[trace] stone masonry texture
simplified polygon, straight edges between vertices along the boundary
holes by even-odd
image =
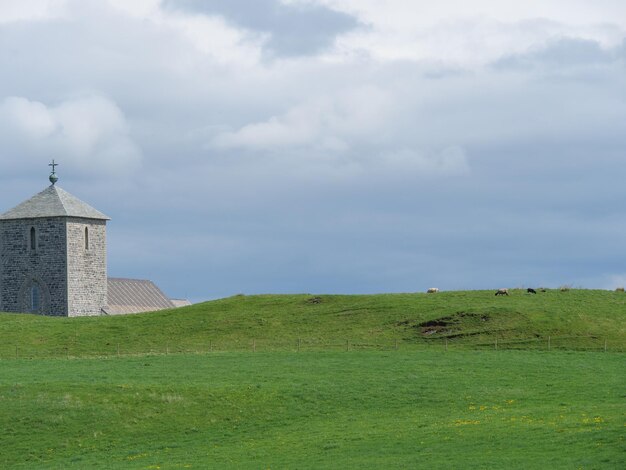
[[[107,302],[106,235],[105,224],[104,220],[68,218],[66,222],[67,238],[67,261],[68,305],[69,316],[100,315]],[[86,229],[87,231],[88,246],[86,246]]]
[[[34,284],[40,287],[41,299],[39,310],[31,313],[67,316],[67,299],[66,228],[63,218],[40,218],[42,219],[0,220],[1,248],[1,257],[0,310],[11,312],[31,312],[31,289]],[[35,229],[36,242],[35,249],[31,248],[31,228]]]
[[[76,316],[99,315],[107,302],[106,241],[105,220],[70,217],[44,217],[34,218],[0,220],[0,311],[27,312],[59,316]],[[37,309],[33,311],[33,285],[37,288],[38,295]],[[30,241],[33,228],[35,236],[34,246]],[[88,247],[85,241],[86,229],[88,236]]]

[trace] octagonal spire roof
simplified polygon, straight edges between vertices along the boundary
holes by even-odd
[[[52,184],[47,188],[34,196],[1,215],[0,220],[53,217],[76,217],[92,219],[110,220],[110,218],[56,185]]]

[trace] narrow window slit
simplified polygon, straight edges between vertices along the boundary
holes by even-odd
[[[30,232],[30,249],[32,250],[36,250],[36,229],[33,227],[31,227]]]

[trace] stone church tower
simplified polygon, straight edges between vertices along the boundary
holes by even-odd
[[[60,316],[77,316],[100,315],[107,306],[106,225],[108,217],[54,184],[58,179],[53,169],[56,165],[53,160],[49,187],[0,216],[0,311],[11,312],[26,312]]]

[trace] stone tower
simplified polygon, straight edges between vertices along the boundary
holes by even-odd
[[[0,216],[0,311],[13,312],[26,312],[60,316],[77,316],[100,315],[107,304],[106,235],[106,222],[110,218],[55,185],[57,178],[53,168],[49,187]]]

